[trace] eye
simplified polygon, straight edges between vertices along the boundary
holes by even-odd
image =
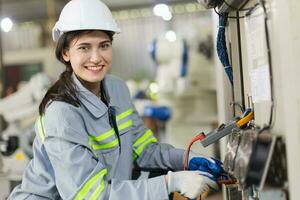
[[[107,49],[111,47],[111,43],[107,42],[103,43],[100,45],[101,50],[102,49]]]
[[[78,49],[82,51],[87,51],[89,48],[86,46],[80,46]]]

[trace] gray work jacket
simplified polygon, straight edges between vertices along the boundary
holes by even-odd
[[[127,87],[123,81],[113,75],[105,75],[104,86],[109,99],[108,107],[95,95],[85,88],[73,73],[72,77],[79,92],[79,99],[82,105],[78,107],[59,101],[54,101],[47,106],[44,116],[39,116],[35,126],[37,135],[33,144],[33,157],[23,175],[22,183],[15,188],[9,198],[14,200],[35,199],[39,200],[46,199],[65,199],[118,200],[122,199],[129,200],[163,200],[168,199],[167,189],[163,176],[139,180],[131,180],[134,163],[141,168],[155,168],[179,170],[183,168],[183,150],[174,148],[170,145],[158,143],[150,130],[146,128],[134,107]],[[115,110],[115,120],[119,134],[119,139],[109,119],[109,106]]]

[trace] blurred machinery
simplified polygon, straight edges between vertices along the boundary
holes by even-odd
[[[200,40],[201,36],[197,34],[197,41],[193,41],[194,45],[188,45],[187,40],[180,35],[168,30],[166,34],[156,37],[152,45],[151,55],[157,66],[156,80],[158,91],[156,104],[159,106],[169,106],[172,112],[172,116],[166,125],[166,140],[175,146],[185,148],[189,141],[198,130],[207,131],[215,128],[217,116],[216,105],[216,96],[214,70],[213,63],[211,59],[212,40],[209,40],[209,36],[202,38],[207,38],[207,41]],[[214,144],[207,149],[200,146],[192,150],[209,155],[214,155],[215,151]]]
[[[169,38],[168,35],[164,35],[155,39],[153,42],[153,46],[151,54],[153,59],[158,66],[157,67],[156,81],[158,85],[159,91],[161,96],[173,95],[177,93],[182,93],[186,87],[186,79],[188,72],[188,63],[189,61],[188,54],[189,48],[188,50],[187,42],[182,38],[178,38],[175,32],[168,32],[174,34],[174,38]],[[160,101],[167,100],[167,98],[160,97]]]
[[[50,84],[48,77],[44,73],[39,73],[31,77],[29,82],[24,85],[16,92],[0,100],[0,112],[2,124],[0,135],[0,180],[1,190],[0,194],[4,196],[0,196],[0,199],[4,199],[5,196],[9,194],[10,190],[20,181],[25,167],[32,156],[32,143],[35,136],[34,127],[34,123],[38,113],[38,108],[39,104]]]
[[[151,129],[158,141],[163,142],[165,138],[166,124],[171,117],[172,113],[170,107],[166,106],[158,105],[156,101],[158,87],[156,83],[149,83],[149,81],[142,81],[140,84],[132,80],[128,80],[126,83],[132,96],[133,102],[139,114],[143,119],[146,126]]]

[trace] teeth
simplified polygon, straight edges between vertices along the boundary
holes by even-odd
[[[92,70],[99,70],[103,67],[101,66],[88,66],[87,69]]]

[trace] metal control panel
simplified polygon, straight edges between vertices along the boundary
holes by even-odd
[[[218,11],[221,13],[229,12],[236,9],[240,9],[246,2],[247,4],[247,0],[225,0],[227,1],[223,1],[223,3],[219,6],[218,7]]]
[[[237,184],[229,186],[227,186],[227,194],[234,199],[246,199],[250,197],[254,199],[258,199],[267,192],[264,190],[265,186],[273,188],[279,188],[275,191],[285,193],[282,189],[287,179],[286,173],[287,169],[285,149],[285,144],[281,137],[276,136],[267,131],[262,131],[255,128],[245,130],[241,130],[234,132],[228,137],[227,148],[224,164],[225,169],[229,174],[237,179]],[[268,195],[271,191],[267,191]]]

